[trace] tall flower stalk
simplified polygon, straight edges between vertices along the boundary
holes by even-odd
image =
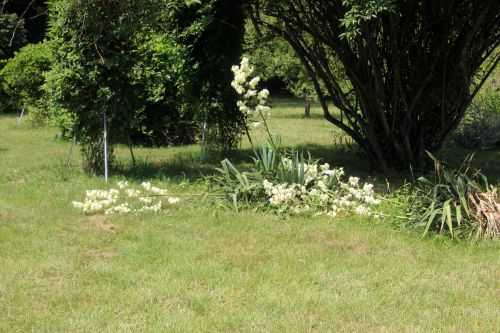
[[[234,79],[231,84],[240,97],[237,102],[237,105],[240,111],[248,117],[254,116],[258,116],[261,121],[257,122],[257,126],[262,124],[268,136],[269,141],[273,148],[278,148],[274,139],[273,139],[266,120],[266,117],[270,117],[271,112],[271,108],[267,105],[269,96],[269,92],[266,88],[259,91],[257,87],[260,81],[260,76],[251,77],[254,71],[254,67],[250,65],[250,62],[248,58],[242,58],[240,65],[236,65],[232,67],[232,71],[234,74]],[[251,138],[250,140],[252,147],[255,151]]]

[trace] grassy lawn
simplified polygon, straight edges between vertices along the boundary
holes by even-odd
[[[131,166],[127,148],[121,146],[118,151],[119,166],[112,173],[112,183],[126,178],[135,184],[145,180],[168,187],[171,193],[182,195],[182,203],[157,214],[121,216],[87,216],[71,207],[71,200],[82,200],[86,189],[106,187],[100,177],[88,177],[80,169],[78,152],[74,155],[71,169],[64,166],[70,144],[53,139],[56,133],[53,129],[32,130],[25,124],[17,126],[14,116],[0,116],[0,331],[5,332],[115,332],[120,331],[215,332],[337,332],[427,332],[431,331],[494,332],[500,327],[500,247],[498,242],[475,245],[438,238],[420,240],[418,232],[398,230],[387,220],[370,220],[354,217],[335,220],[326,217],[308,218],[301,217],[281,218],[275,215],[255,212],[238,213],[219,209],[204,195],[204,186],[198,175],[212,173],[212,163],[197,164],[199,146],[152,149],[139,148],[134,151],[140,163],[135,168]],[[301,104],[290,100],[277,100],[270,123],[272,131],[281,133],[283,144],[309,148],[318,157],[374,181],[385,178],[373,173],[361,156],[329,147],[334,129],[322,119],[318,108],[312,108],[312,119],[300,120]],[[480,152],[475,163],[494,179],[500,180],[499,151]],[[444,154],[457,165],[468,152],[451,149]],[[238,161],[249,154],[248,144],[244,143]],[[264,136],[257,128],[253,133],[257,141],[262,141]],[[405,175],[386,175],[400,181]]]

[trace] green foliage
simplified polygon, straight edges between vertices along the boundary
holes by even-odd
[[[304,152],[294,149],[288,150],[280,147],[280,140],[278,136],[276,139],[268,141],[268,145],[254,150],[254,156],[252,157],[254,164],[250,171],[239,171],[228,159],[224,159],[221,163],[222,167],[216,169],[220,174],[212,179],[219,185],[219,190],[223,195],[231,200],[235,209],[238,210],[241,205],[258,205],[265,202],[264,190],[263,183],[265,179],[275,181],[281,184],[298,184],[301,186],[307,185],[306,173],[308,165],[318,164],[318,160],[313,160],[307,151],[308,158],[304,158]]]
[[[278,136],[274,141],[269,140],[269,146],[263,146],[259,149],[255,149],[254,152],[255,157],[253,157],[254,163],[257,169],[262,171],[266,175],[272,175],[276,173],[278,166],[280,162],[280,151],[281,153],[280,144],[280,140]]]
[[[50,42],[36,44],[30,44],[20,49],[13,58],[9,59],[3,69],[0,70],[0,81],[3,89],[11,99],[11,108],[18,110],[24,107],[33,107],[42,98],[43,94],[42,86],[45,80],[44,75],[50,68],[53,62],[53,57]]]
[[[101,171],[103,167],[104,155],[104,141],[102,136],[92,137],[80,137],[81,142],[81,153],[83,157],[83,167],[84,171],[90,174]],[[116,146],[112,145],[108,145],[108,164],[113,165],[115,158],[114,151]]]
[[[89,169],[96,171],[101,169],[102,162],[98,163],[98,142],[102,142],[102,126],[103,116],[106,112],[111,130],[109,135],[110,147],[118,142],[134,127],[137,116],[136,111],[141,108],[139,92],[130,78],[134,65],[133,58],[129,55],[134,48],[135,34],[140,23],[132,10],[130,1],[124,1],[119,4],[97,1],[58,1],[50,4],[52,20],[50,34],[54,41],[55,61],[53,68],[48,74],[46,89],[52,105],[70,115],[75,121],[71,129],[63,129],[64,132],[77,135]]]
[[[352,42],[356,37],[361,35],[361,27],[371,20],[377,19],[380,14],[386,12],[393,12],[395,9],[395,0],[342,0],[342,5],[346,10],[344,17],[340,21],[340,25],[346,30],[339,36],[347,39]]]
[[[244,2],[237,2],[230,0],[212,0],[208,1],[197,1],[195,5],[189,6],[176,18],[176,24],[190,24],[185,29],[183,35],[190,33],[183,41],[183,45],[189,45],[191,60],[190,64],[194,75],[186,86],[190,102],[187,107],[196,109],[200,122],[206,119],[209,127],[209,143],[223,153],[227,153],[236,149],[241,135],[245,129],[244,117],[236,106],[236,95],[230,85],[232,78],[231,66],[239,62],[242,51],[242,43],[244,31],[244,15],[243,8]]]
[[[9,14],[15,14],[17,18],[21,18],[20,25],[16,31],[16,35],[21,27],[21,32],[25,37],[26,41],[19,46],[23,46],[28,43],[39,43],[43,41],[46,31],[48,18],[46,1],[37,0],[33,1],[19,0],[2,0],[0,3],[0,13]],[[8,37],[11,38],[12,34]],[[0,45],[4,45],[1,42]]]
[[[221,174],[212,178],[219,186],[219,191],[223,196],[228,198],[232,203],[234,208],[238,211],[242,204],[248,205],[252,203],[254,204],[264,198],[263,194],[264,190],[262,183],[263,179],[260,172],[239,171],[228,159],[224,159],[221,163],[221,168],[215,168]]]
[[[144,145],[152,145],[157,146],[161,145],[194,143],[197,128],[193,112],[185,106],[186,100],[183,96],[185,91],[185,85],[193,75],[192,71],[189,66],[188,48],[181,44],[174,38],[165,34],[159,33],[146,32],[139,35],[136,40],[134,50],[131,51],[131,56],[134,61],[130,78],[134,87],[138,92],[138,97],[143,102],[138,114],[137,124],[129,135],[132,142]]]
[[[160,17],[158,12],[154,17],[151,11],[152,0],[138,3],[131,1],[122,1],[118,6],[114,3],[97,1],[64,1],[51,3],[51,14],[54,18],[50,34],[54,40],[56,61],[52,71],[48,75],[46,88],[52,103],[63,117],[58,123],[63,126],[62,131],[70,135],[77,134],[85,156],[94,170],[100,169],[99,158],[93,155],[100,149],[92,147],[102,140],[102,120],[105,112],[109,122],[110,134],[110,146],[120,142],[128,142],[133,133],[142,133],[148,136],[164,131],[164,117],[149,119],[147,110],[163,109],[164,113],[179,113],[178,91],[177,82],[181,74],[187,49],[171,38],[154,30]]]
[[[375,198],[372,184],[365,183],[362,187],[357,177],[349,177],[347,182],[341,181],[344,174],[343,168],[331,169],[328,163],[320,165],[318,160],[313,160],[308,152],[306,157],[303,151],[282,149],[275,143],[279,140],[269,140],[270,145],[254,151],[254,166],[247,171],[240,172],[227,158],[221,163],[223,168],[217,168],[219,175],[212,178],[220,186],[216,189],[222,196],[230,201],[236,210],[245,207],[255,209],[270,209],[280,213],[294,214],[311,212],[315,214],[326,214],[332,217],[336,217],[342,214],[354,213],[358,215],[378,216],[378,212],[372,212],[372,206],[380,205],[380,200]]]
[[[434,163],[435,170],[434,179],[430,179],[423,177],[419,177],[413,196],[413,202],[410,207],[410,224],[415,226],[424,228],[423,236],[427,236],[430,232],[441,233],[447,233],[453,238],[466,233],[479,235],[482,234],[479,226],[484,223],[476,223],[483,218],[476,213],[471,206],[471,200],[475,195],[488,192],[490,188],[486,177],[477,173],[470,175],[468,166],[471,158],[465,161],[461,169],[457,170],[450,170],[440,161],[430,153],[428,154]],[[493,215],[500,213],[493,211]],[[496,199],[498,205],[498,198],[495,194]],[[495,217],[498,221],[498,215]]]
[[[235,24],[243,19],[237,15],[239,6],[231,6],[228,1],[215,0],[204,3],[196,1],[162,1],[151,0],[114,2],[110,1],[89,1],[65,0],[50,3],[51,17],[50,37],[54,39],[56,63],[48,75],[46,88],[52,104],[64,118],[62,131],[70,135],[77,134],[80,142],[86,145],[98,140],[102,134],[102,117],[106,112],[109,122],[111,144],[133,142],[153,145],[191,143],[197,138],[201,121],[208,112],[209,121],[220,138],[219,143],[234,146],[241,129],[240,116],[234,105],[234,95],[230,90],[230,66],[239,56],[239,48],[232,47],[239,35],[238,28],[233,32]]]
[[[5,64],[6,60],[13,56],[15,51],[16,51],[26,43],[26,32],[24,28],[24,20],[18,20],[18,16],[14,13],[8,13],[0,11],[0,71]],[[2,86],[2,80],[0,77],[0,113],[12,109],[11,100],[9,95]],[[12,44],[10,43],[12,38]]]
[[[466,112],[465,116],[454,133],[452,139],[458,144],[464,147],[469,148],[489,149],[500,144],[500,94],[496,91],[492,91],[479,96],[469,107]]]

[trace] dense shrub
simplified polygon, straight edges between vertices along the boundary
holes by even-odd
[[[243,22],[241,6],[226,0],[213,0],[201,3],[197,1],[167,1],[165,6],[156,0],[96,1],[65,0],[51,3],[50,7],[52,16],[50,36],[54,41],[56,62],[47,77],[47,89],[51,104],[63,118],[61,130],[68,135],[76,134],[85,152],[91,154],[98,150],[88,148],[101,140],[103,113],[107,114],[110,130],[109,136],[110,146],[120,142],[156,145],[191,143],[199,136],[201,122],[206,118],[219,145],[235,147],[236,139],[241,130],[240,114],[234,104],[234,94],[230,89],[230,66],[239,55],[238,39],[241,33],[235,26],[239,21]],[[99,158],[84,154],[89,159],[97,162]],[[100,169],[100,165],[95,164],[94,169]]]
[[[236,149],[242,132],[245,126],[244,119],[235,104],[236,96],[229,84],[232,79],[231,66],[239,61],[242,51],[242,43],[244,31],[244,16],[243,7],[246,1],[218,0],[210,0],[206,1],[179,1],[184,5],[176,5],[180,8],[173,17],[173,21],[182,27],[182,32],[179,37],[180,42],[189,48],[191,58],[187,65],[194,71],[191,80],[185,80],[185,95],[188,100],[184,107],[189,109],[193,109],[196,114],[196,118],[199,123],[206,121],[209,129],[209,143],[219,152],[226,153]]]
[[[453,135],[453,139],[457,144],[467,148],[471,148],[488,149],[500,144],[500,94],[496,91],[491,91],[476,99],[470,106],[466,112],[466,114]]]
[[[29,44],[20,49],[13,58],[9,59],[0,71],[0,83],[4,92],[6,93],[10,100],[11,108],[17,110],[26,107],[36,110],[40,109],[40,113],[46,110],[40,106],[40,101],[43,95],[42,85],[45,81],[44,75],[50,68],[53,61],[53,57],[51,47],[49,43],[41,43],[39,44]],[[41,116],[46,118],[46,115]]]
[[[102,166],[103,117],[105,113],[109,126],[109,149],[111,160],[114,145],[121,142],[128,143],[133,133],[142,133],[148,135],[162,130],[164,117],[156,117],[155,121],[148,120],[149,115],[145,110],[160,110],[163,114],[176,113],[175,118],[183,118],[179,114],[178,79],[183,76],[184,62],[187,56],[185,47],[177,43],[173,37],[155,31],[155,20],[159,19],[158,15],[150,12],[151,1],[122,1],[118,3],[103,1],[84,1],[68,0],[51,4],[51,14],[54,18],[50,32],[55,48],[55,62],[52,70],[48,73],[46,89],[51,100],[51,104],[57,111],[59,115],[57,122],[67,136],[77,135],[87,170],[100,171]]]
[[[26,31],[24,28],[24,20],[18,20],[18,16],[14,13],[0,12],[0,69],[2,69],[8,59],[13,56],[15,51],[16,51],[26,43]],[[2,85],[1,78],[0,79],[0,113],[3,112],[12,111],[11,98]]]

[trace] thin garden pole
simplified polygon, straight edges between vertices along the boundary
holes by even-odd
[[[107,184],[108,180],[108,144],[107,139],[108,141],[107,121],[106,112],[104,112],[104,117],[103,121],[104,129],[104,171],[105,181]]]
[[[202,136],[202,144],[200,156],[200,162],[204,162],[203,161],[205,157],[206,145],[207,136],[208,124],[208,108],[205,113]]]
[[[67,167],[69,167],[72,154],[72,152],[76,142],[76,134],[75,134],[73,139],[71,147],[69,153],[67,160]]]
[[[23,108],[17,122],[17,125],[19,125],[21,121],[25,111],[25,107],[23,107]]]

